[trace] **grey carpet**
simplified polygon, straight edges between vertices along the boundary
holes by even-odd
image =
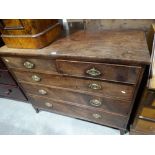
[[[32,107],[32,106],[26,103],[5,99],[0,98],[0,134],[3,135],[100,135],[98,134],[105,135],[119,135],[119,131],[118,130],[99,125],[84,121],[72,118],[59,115],[47,112],[41,111],[41,112],[37,114]]]

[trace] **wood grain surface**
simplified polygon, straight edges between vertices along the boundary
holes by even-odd
[[[123,100],[125,101],[115,98],[114,99],[111,95],[110,97],[99,96],[95,94],[90,94],[83,92],[76,92],[67,90],[60,88],[54,88],[36,84],[21,82],[21,84],[27,93],[30,94],[41,96],[53,99],[63,101],[74,104],[80,105],[84,107],[88,107],[88,106],[93,109],[97,109],[105,111],[111,111],[109,112],[120,114],[126,116],[128,115],[131,104],[131,101]],[[92,105],[90,101],[95,99],[101,102],[101,104],[100,106],[96,106]],[[39,90],[43,90],[46,91],[46,94],[41,94],[40,95]]]
[[[124,129],[126,125],[126,117],[123,117],[118,115],[114,115],[110,113],[93,110],[87,109],[88,108],[83,108],[76,106],[68,104],[64,102],[57,101],[43,97],[35,96],[30,95],[31,99],[34,104],[32,105],[35,106],[37,108],[45,110],[52,112],[59,113],[57,114],[65,115],[86,120],[97,123],[102,124],[113,127],[118,128],[118,127]],[[51,104],[53,104],[52,108],[47,107],[45,104],[47,102]],[[94,118],[93,115],[96,114],[97,114],[101,116],[101,118]]]
[[[25,70],[31,72],[31,71],[35,71],[47,73],[57,73],[56,67],[55,64],[55,60],[38,58],[26,57],[3,57],[3,59],[6,65],[10,68],[20,69]],[[25,61],[26,63],[27,61],[35,65],[34,66],[32,69],[30,69],[26,68],[24,65]]]
[[[134,84],[137,83],[138,78],[141,70],[141,67],[129,66],[112,64],[100,63],[85,62],[79,61],[72,61],[60,60],[56,60],[56,63],[59,73],[64,74],[69,76],[84,77],[96,79],[100,79],[105,80],[118,82]],[[87,71],[93,68],[101,73],[100,74],[100,75],[95,76],[91,76],[91,74],[88,74]]]
[[[35,84],[40,84],[43,86],[45,86],[63,88],[67,90],[69,90],[77,92],[83,92],[89,94],[93,94],[102,97],[104,96],[116,99],[128,100],[131,101],[134,93],[135,87],[131,85],[120,84],[116,83],[98,81],[94,80],[83,79],[79,78],[73,78],[66,76],[50,74],[46,74],[35,72],[28,72],[16,70],[12,70],[12,71],[16,77],[19,82],[27,82]],[[89,86],[94,83],[97,84],[102,87],[98,90],[91,89]],[[35,75],[40,78],[40,81],[34,81],[31,77]]]
[[[19,56],[38,56],[52,58],[70,59],[79,60],[83,60],[103,62],[113,63],[128,64],[149,64],[150,62],[150,58],[148,49],[144,32],[142,31],[107,31],[101,32],[96,33],[84,31],[79,31],[67,37],[63,37],[43,49],[30,49],[32,50],[25,49],[21,49],[17,50],[12,48],[8,48],[5,46],[0,49],[0,55]]]

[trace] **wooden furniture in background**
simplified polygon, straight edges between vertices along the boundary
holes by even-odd
[[[151,60],[150,71],[147,85],[143,94],[140,104],[139,108],[138,106],[137,114],[133,123],[131,126],[130,134],[134,135],[135,134],[143,134],[148,135],[153,134],[154,136],[155,132],[155,54],[154,56],[155,48],[155,39],[154,35],[155,31],[155,25],[152,25],[150,30],[148,34],[149,38],[149,47],[151,56]]]
[[[138,109],[137,115],[134,121],[133,125],[131,125],[130,134],[135,135],[154,135],[155,133],[155,91],[153,91],[148,89],[147,88],[144,92],[140,105]]]
[[[61,31],[61,26],[57,19],[52,19],[2,19],[0,23],[1,25],[1,31],[2,35],[1,36],[7,47],[14,48],[42,48],[48,45],[53,41],[60,35]]]
[[[71,29],[73,25],[79,25],[79,26],[83,25],[84,29],[91,31],[102,31],[109,30],[107,31],[116,30],[141,30],[145,32],[148,45],[148,47],[151,54],[152,50],[152,45],[154,36],[155,20],[155,19],[68,19],[68,25],[71,25]]]
[[[5,46],[0,49],[0,54],[9,69],[24,89],[30,101],[37,112],[40,110],[46,110],[52,112],[77,118],[120,129],[122,134],[126,130],[132,109],[143,75],[145,69],[149,62],[150,59],[145,36],[143,31],[105,31],[96,33],[96,32],[79,31],[66,37],[63,37],[50,45],[42,49],[16,49],[8,48]]]
[[[89,30],[97,31],[114,30],[142,30],[146,32],[147,31],[150,29],[151,24],[155,23],[155,19],[86,19],[85,21],[84,19],[86,29]]]
[[[5,65],[0,58],[0,99],[1,97],[3,98],[7,98],[17,100],[23,101],[27,101],[27,99],[24,94],[23,92],[12,76]],[[0,37],[0,44],[1,46],[4,45]]]

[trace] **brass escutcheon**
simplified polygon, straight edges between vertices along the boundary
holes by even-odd
[[[53,106],[53,104],[48,102],[47,102],[44,104],[48,107],[52,108]]]
[[[34,68],[35,65],[29,61],[25,61],[24,64],[25,68],[30,69]]]
[[[36,75],[32,75],[32,80],[36,82],[42,81],[41,80],[41,78],[40,77]]]
[[[89,101],[90,105],[97,107],[102,105],[102,102],[100,100],[96,99],[93,99]]]
[[[97,113],[91,115],[93,116],[93,117],[97,119],[101,119],[103,117],[99,114],[95,114]]]
[[[86,73],[94,77],[97,76],[98,76],[102,73],[101,72],[93,67],[93,68],[90,69],[86,71]]]
[[[94,90],[99,90],[103,87],[101,85],[94,83],[90,84],[89,83],[89,88],[90,88]]]
[[[48,94],[46,93],[48,92],[42,89],[41,89],[37,91],[39,92],[39,94],[44,95]]]

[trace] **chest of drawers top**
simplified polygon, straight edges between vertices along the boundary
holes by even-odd
[[[150,60],[149,53],[145,37],[145,33],[143,31],[129,30],[127,31],[109,31],[97,32],[79,31],[72,34],[66,37],[61,37],[56,41],[50,45],[42,49],[18,49],[8,48],[5,46],[0,49],[0,55],[11,56],[29,56],[42,57],[54,59],[60,58],[61,59],[65,59],[89,61],[106,62],[110,63],[129,64],[149,64]]]

